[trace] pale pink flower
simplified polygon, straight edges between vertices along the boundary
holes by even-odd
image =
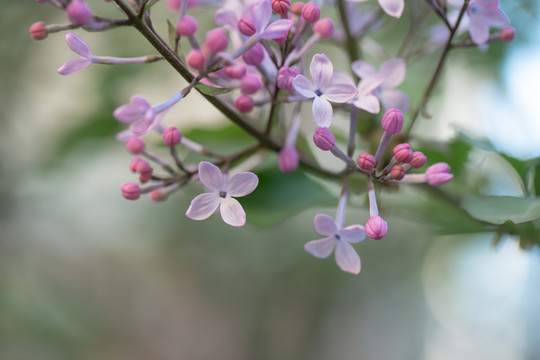
[[[483,45],[489,40],[489,27],[503,28],[509,24],[509,19],[503,11],[499,9],[499,0],[471,0],[467,9],[467,14],[469,17],[469,31],[471,38],[476,45]]]
[[[385,109],[395,108],[401,110],[404,114],[409,109],[409,101],[407,96],[404,92],[394,89],[402,83],[405,77],[406,71],[405,61],[402,59],[391,59],[382,64],[379,73],[371,63],[363,60],[358,60],[352,63],[353,72],[362,79],[366,78],[367,79],[375,76],[379,76],[383,78],[382,83],[374,90],[374,94],[378,97]]]
[[[318,258],[326,258],[335,250],[335,258],[338,265],[343,271],[358,275],[361,269],[361,263],[360,258],[354,249],[351,244],[360,242],[364,240],[366,236],[364,227],[360,225],[352,225],[341,229],[331,216],[321,214],[317,214],[314,219],[314,224],[315,230],[318,234],[326,237],[322,239],[310,241],[304,245],[304,249],[309,253]]]
[[[316,54],[313,58],[310,67],[311,81],[305,76],[300,74],[295,77],[292,84],[297,93],[305,97],[314,99],[312,109],[315,123],[320,127],[329,127],[332,121],[333,111],[330,101],[338,103],[346,103],[356,96],[358,92],[354,85],[347,83],[332,83],[332,77],[334,72],[332,64],[325,54]]]
[[[377,96],[374,95],[374,91],[380,87],[384,80],[383,76],[377,75],[371,75],[373,76],[368,76],[361,79],[357,86],[358,92],[356,96],[350,101],[354,106],[358,108],[374,114],[379,113],[380,109],[380,105]],[[351,76],[343,72],[339,72],[335,71],[332,79],[334,83],[347,83],[354,86],[354,81]]]
[[[229,178],[216,166],[208,162],[203,161],[199,163],[198,171],[200,180],[208,192],[199,195],[193,199],[185,215],[194,220],[203,220],[209,218],[219,207],[221,216],[225,223],[237,227],[244,226],[246,221],[246,215],[241,205],[234,197],[240,197],[245,196],[254,191],[258,184],[258,177],[254,174],[250,172],[240,172],[235,174]]]

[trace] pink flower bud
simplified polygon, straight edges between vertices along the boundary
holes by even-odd
[[[219,52],[223,51],[227,48],[228,44],[228,40],[226,36],[225,31],[221,28],[210,30],[207,34],[204,45],[205,47],[210,53],[215,54]]]
[[[199,71],[202,72],[204,68],[206,60],[205,57],[201,51],[196,49],[192,49],[188,54],[186,58],[187,63],[190,67]]]
[[[138,184],[129,182],[131,183],[126,183],[121,186],[121,191],[123,196],[127,199],[131,200],[135,200],[139,198],[141,194],[141,190]]]
[[[292,86],[292,82],[295,77],[299,74],[298,70],[295,68],[281,67],[283,68],[280,68],[278,73],[277,80],[278,86],[279,88],[291,91],[295,91],[294,87]]]
[[[291,12],[295,15],[301,15],[303,7],[304,7],[304,3],[300,2],[297,2],[293,4],[291,8]]]
[[[66,8],[66,12],[69,19],[74,23],[79,25],[83,25],[89,22],[92,14],[90,9],[86,3],[82,0],[73,0]]]
[[[421,152],[417,151],[415,152],[413,152],[413,158],[410,162],[409,164],[410,164],[412,168],[418,169],[424,166],[427,160],[426,156]]]
[[[188,15],[187,15],[182,18],[182,20],[178,22],[177,27],[177,32],[179,36],[190,36],[194,34],[198,28],[198,25],[196,20],[192,17]]]
[[[141,183],[145,183],[152,179],[152,172],[144,172],[139,175],[139,180]]]
[[[320,17],[320,9],[318,5],[314,3],[310,2],[306,4],[305,4],[302,9],[301,14],[305,21],[309,23],[315,23]]]
[[[260,89],[262,88],[263,84],[261,80],[260,80],[258,76],[251,74],[247,74],[241,79],[241,83],[240,88],[242,93],[246,95],[250,95],[255,93]]]
[[[150,192],[150,198],[155,201],[163,201],[167,199],[168,195],[161,187]]]
[[[279,166],[280,170],[284,173],[293,172],[298,167],[299,161],[299,157],[297,152],[295,148],[291,146],[287,146],[282,149],[279,154]]]
[[[145,148],[145,142],[141,139],[137,137],[132,137],[127,140],[125,144],[128,151],[133,154],[139,154],[143,152]]]
[[[372,154],[364,153],[359,156],[359,157],[357,162],[359,167],[364,170],[369,172],[373,170],[375,166],[376,163],[375,158]]]
[[[502,41],[507,43],[513,41],[515,37],[515,28],[508,26],[510,27],[506,27],[501,30],[500,35]]]
[[[404,163],[409,163],[413,158],[413,153],[408,143],[403,143],[394,147],[393,152],[395,157],[397,161]]]
[[[29,29],[30,36],[35,40],[41,40],[46,38],[48,34],[44,22],[37,22],[33,24],[32,24]]]
[[[382,128],[388,133],[393,135],[399,133],[402,129],[404,120],[401,111],[397,109],[389,109],[384,113],[382,121]]]
[[[272,0],[271,3],[273,11],[277,13],[278,14],[282,15],[286,14],[289,10],[290,6],[290,0]]]
[[[313,136],[313,140],[316,146],[320,149],[324,151],[327,151],[332,149],[335,145],[335,138],[328,128],[323,127],[319,127],[315,132]]]
[[[235,106],[239,111],[244,112],[249,112],[253,109],[254,105],[253,99],[250,97],[245,95],[241,95],[236,98],[236,99],[234,103]]]
[[[185,0],[168,0],[167,2],[167,6],[172,10],[177,11],[180,9],[181,5],[181,3]],[[190,8],[196,5],[197,4],[197,0],[187,0],[187,7]]]
[[[253,18],[249,16],[244,16],[239,20],[237,25],[240,32],[241,33],[246,36],[250,36],[256,33],[256,29]]]
[[[313,27],[313,32],[319,35],[322,39],[326,39],[331,37],[333,35],[334,31],[334,25],[331,19],[327,18],[325,18],[316,22]]]
[[[367,222],[365,228],[366,235],[376,240],[380,240],[386,235],[388,228],[387,222],[383,220],[380,216],[372,216]]]
[[[401,166],[400,165],[396,165],[392,168],[391,173],[392,180],[393,179],[398,181],[402,179],[403,179],[406,173],[405,169]]]
[[[450,181],[454,176],[453,174],[449,174],[450,166],[446,163],[441,162],[430,166],[426,171],[425,176],[427,183],[432,186],[439,186],[444,184]]]
[[[224,67],[225,74],[230,78],[233,79],[241,79],[246,73],[246,66],[243,66],[245,65],[239,63],[235,63],[235,65],[228,65]]]
[[[242,55],[242,58],[246,64],[255,66],[260,64],[263,61],[264,57],[264,50],[262,46],[258,42],[257,44],[247,51]]]
[[[182,136],[179,130],[175,127],[167,127],[163,132],[163,140],[166,146],[170,146],[168,147],[174,146],[180,143],[182,138]]]
[[[131,160],[129,167],[132,172],[143,173],[152,173],[153,170],[149,163],[145,160],[139,157],[136,157]]]

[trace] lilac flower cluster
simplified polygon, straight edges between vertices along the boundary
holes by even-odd
[[[383,13],[371,16],[358,28],[347,17],[347,7],[353,13],[365,0],[338,1],[341,11],[340,24],[329,18],[321,18],[320,6],[312,2],[291,4],[289,0],[168,0],[167,5],[177,16],[173,44],[166,44],[151,25],[150,10],[159,0],[105,0],[125,14],[124,20],[113,20],[95,14],[85,0],[36,0],[49,3],[65,12],[69,23],[48,25],[39,21],[30,26],[30,35],[39,41],[52,33],[82,28],[87,31],[105,31],[121,26],[133,26],[147,38],[160,54],[127,58],[94,55],[86,41],[70,31],[65,35],[68,46],[79,58],[66,61],[57,71],[62,75],[76,74],[93,64],[119,65],[167,61],[188,81],[188,85],[158,105],[151,105],[142,95],[134,95],[128,103],[118,107],[112,115],[116,120],[130,126],[116,136],[134,156],[128,168],[139,176],[139,181],[122,184],[121,191],[125,199],[135,200],[147,193],[154,201],[163,201],[192,180],[199,181],[206,191],[192,199],[185,215],[194,220],[205,220],[218,210],[224,222],[232,226],[243,226],[246,222],[246,213],[237,198],[248,195],[257,189],[260,180],[253,172],[271,149],[279,153],[278,166],[283,173],[293,172],[302,164],[321,174],[343,181],[335,218],[320,213],[314,217],[315,231],[325,238],[305,243],[305,250],[316,257],[326,258],[334,251],[337,264],[344,271],[355,274],[360,273],[361,261],[353,245],[369,237],[379,241],[388,233],[388,224],[379,214],[375,189],[375,183],[426,183],[431,186],[441,186],[454,178],[447,163],[432,164],[424,173],[414,173],[426,164],[427,158],[421,151],[413,151],[408,143],[396,144],[396,135],[404,129],[404,116],[411,107],[407,95],[398,88],[406,78],[406,66],[413,53],[406,51],[398,56],[381,59],[379,68],[358,56],[354,49],[360,39],[354,36],[366,36],[389,17],[401,18],[405,7],[404,0],[378,0]],[[512,41],[514,32],[496,0],[427,1],[446,26],[441,31],[446,44],[438,66],[432,77],[422,104],[426,104],[449,48],[470,44],[481,45],[495,41]],[[224,155],[211,150],[211,144],[199,144],[183,135],[177,127],[163,127],[162,120],[170,109],[178,105],[196,88],[226,116],[256,139],[258,143],[233,154]],[[344,226],[349,193],[348,184],[351,176],[365,178],[370,217],[364,223]],[[377,115],[382,109],[386,110],[381,120],[382,129],[376,154],[362,153],[353,161],[356,147],[368,148],[370,144],[356,140],[357,123],[361,112]],[[322,151],[330,151],[345,169],[339,173],[333,173],[298,151],[297,140],[303,129],[312,127],[311,117],[317,128],[313,132],[313,144]],[[320,51],[318,46],[328,40],[341,41],[351,60],[350,67],[337,70],[328,55]],[[187,14],[188,10],[201,5],[218,6],[213,18],[217,26],[203,35],[195,18]],[[331,130],[335,111],[350,113],[348,142],[344,151]],[[171,157],[165,158],[150,150],[145,136],[158,132]],[[184,153],[196,153],[206,159],[196,164],[185,162]],[[469,23],[469,34],[458,43],[458,26]],[[306,123],[301,110],[304,103],[310,103],[312,115]],[[184,61],[178,50],[181,40],[190,46]],[[385,159],[384,154],[390,145],[394,156]],[[490,27],[503,28],[500,33],[490,35]],[[456,19],[451,16],[453,6],[460,10]],[[409,132],[419,113],[410,120]],[[407,138],[408,130],[401,138]]]

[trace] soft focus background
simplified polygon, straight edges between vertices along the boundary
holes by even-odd
[[[304,204],[286,203],[287,195],[302,190],[303,173],[282,177],[271,187],[280,206],[294,211],[283,215],[264,202],[248,207],[248,225],[240,230],[227,226],[216,216],[205,222],[190,221],[184,215],[191,199],[202,190],[194,183],[161,204],[146,198],[131,203],[120,196],[120,184],[136,179],[128,170],[129,155],[113,135],[122,128],[112,119],[111,112],[137,92],[157,104],[185,84],[163,63],[122,67],[93,66],[79,74],[63,78],[54,71],[66,60],[75,57],[58,33],[41,42],[30,40],[27,29],[33,22],[64,23],[66,17],[51,6],[30,1],[0,0],[0,66],[0,360],[182,360],[415,359],[438,360],[463,359],[540,359],[540,255],[537,247],[520,248],[518,236],[503,235],[494,245],[495,234],[479,226],[462,211],[448,207],[420,187],[403,187],[398,191],[386,189],[380,194],[381,208],[391,230],[381,242],[368,239],[357,247],[362,260],[362,271],[357,277],[339,271],[333,259],[317,260],[304,252],[303,243],[318,238],[311,224],[316,213],[334,214],[338,185],[330,183],[310,184],[332,196],[309,194]],[[495,44],[483,49],[457,49],[449,58],[448,67],[429,109],[434,118],[417,123],[414,145],[433,158],[450,162],[456,174],[455,182],[444,186],[454,193],[522,196],[526,193],[518,169],[539,168],[524,161],[540,157],[540,116],[536,108],[540,91],[540,26],[536,1],[500,1],[517,29],[517,39],[509,45]],[[216,141],[216,134],[240,135],[194,92],[166,120],[201,140]],[[98,55],[135,56],[154,53],[132,29],[123,29],[101,33],[80,33]],[[405,88],[416,104],[428,79],[423,76],[433,68],[437,54],[409,67]],[[361,187],[352,196],[346,223],[364,223],[368,216]],[[158,4],[158,29],[162,29],[165,15],[174,22],[174,14]],[[538,237],[538,221],[527,228],[531,239]],[[107,13],[104,1],[89,1],[90,5]],[[195,13],[210,18],[208,8]],[[515,163],[512,167],[496,150]]]

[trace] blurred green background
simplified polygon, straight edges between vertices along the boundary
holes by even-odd
[[[413,186],[382,190],[379,195],[381,211],[391,228],[382,242],[368,239],[357,247],[363,266],[358,277],[340,271],[332,258],[320,261],[303,252],[303,243],[318,238],[311,225],[316,213],[334,214],[339,185],[331,182],[308,183],[325,192],[289,205],[285,199],[307,185],[302,172],[277,178],[269,172],[262,189],[273,191],[278,204],[246,198],[248,225],[240,230],[227,226],[216,215],[204,222],[191,221],[183,215],[200,188],[194,183],[161,204],[146,198],[133,202],[121,198],[119,185],[135,179],[127,168],[131,157],[113,135],[121,129],[110,113],[137,92],[157,104],[185,84],[165,63],[119,67],[94,66],[76,75],[63,78],[54,71],[73,55],[60,33],[38,42],[29,38],[27,29],[33,22],[64,23],[64,15],[45,3],[1,0],[0,83],[0,359],[4,360],[275,359],[411,359],[442,360],[459,359],[540,359],[540,255],[538,249],[538,220],[512,224],[478,223],[483,215],[469,214],[441,200],[441,194]],[[429,109],[433,118],[420,120],[415,129],[413,146],[426,153],[431,162],[449,161],[457,178],[441,190],[453,198],[499,195],[533,197],[532,186],[539,183],[540,125],[537,103],[540,92],[540,26],[536,1],[502,1],[501,5],[518,31],[516,41],[483,49],[456,50],[449,58],[448,67]],[[214,140],[228,123],[194,93],[165,120],[197,138]],[[98,55],[135,56],[154,53],[132,29],[121,29],[104,33],[79,32]],[[404,88],[416,104],[437,58],[437,54],[410,66]],[[360,184],[352,195],[346,223],[364,223],[367,218],[365,194]],[[174,15],[158,3],[156,28],[163,29],[165,15],[174,22]],[[88,3],[106,14],[121,17],[100,0]],[[391,31],[378,40],[392,42]],[[283,206],[294,211],[278,217]],[[210,18],[208,8],[196,13]],[[225,132],[241,138],[235,130]]]

